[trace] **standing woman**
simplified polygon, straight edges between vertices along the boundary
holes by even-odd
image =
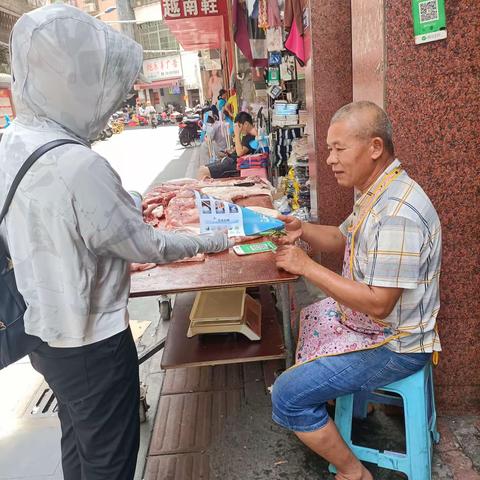
[[[230,134],[233,134],[234,127],[234,123],[233,119],[234,119],[233,105],[228,103],[228,93],[225,89],[221,89],[219,93],[217,104],[217,108],[219,113],[219,117],[221,121],[225,120],[229,123],[230,127]]]
[[[130,285],[130,263],[168,263],[205,252],[218,252],[229,248],[229,238],[221,232],[198,236],[177,232],[160,231],[145,223],[128,192],[124,190],[119,175],[104,158],[91,149],[91,139],[96,137],[130,92],[142,67],[143,49],[139,44],[77,8],[57,3],[25,13],[14,25],[10,39],[13,98],[18,116],[3,134],[0,146],[0,206],[4,204],[8,192],[18,172],[32,153],[55,139],[74,141],[47,152],[32,166],[19,185],[0,231],[1,242],[7,247],[14,267],[17,286],[26,303],[25,332],[44,341],[30,354],[31,366],[43,375],[56,397],[62,434],[61,443],[63,478],[67,480],[134,480],[140,435],[139,414],[139,371],[137,353],[129,325],[128,304]]]

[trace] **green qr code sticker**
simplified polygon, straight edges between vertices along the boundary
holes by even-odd
[[[253,244],[241,245],[234,247],[238,254],[248,255],[249,254],[261,253],[271,251],[276,251],[276,246],[273,242],[267,241],[262,243]]]

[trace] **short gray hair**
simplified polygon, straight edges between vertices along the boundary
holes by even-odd
[[[376,104],[370,101],[356,101],[341,107],[333,116],[329,125],[343,120],[358,113],[371,113],[371,121],[362,125],[362,131],[357,134],[363,138],[371,138],[380,137],[383,141],[386,151],[394,156],[393,131],[392,125],[385,111]]]

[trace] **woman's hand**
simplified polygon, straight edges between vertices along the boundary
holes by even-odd
[[[292,245],[303,235],[302,223],[299,219],[293,216],[281,215],[277,218],[285,223],[285,228],[287,235],[282,237],[278,237],[277,243],[281,245]]]
[[[276,256],[276,266],[290,273],[297,275],[305,275],[306,269],[309,264],[312,260],[308,256],[302,249],[291,245],[286,246],[281,246],[277,249]]]

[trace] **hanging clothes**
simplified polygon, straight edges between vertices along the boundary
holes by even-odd
[[[266,31],[269,27],[268,21],[267,6],[267,0],[259,0],[259,8],[258,23],[258,27],[263,30]]]
[[[269,28],[266,33],[267,51],[272,52],[280,52],[283,48],[283,39],[282,30],[280,26],[275,28]]]
[[[306,8],[308,8],[308,0],[285,0],[284,27],[288,32],[291,28],[293,21],[295,21],[298,31],[302,36],[304,32],[303,25],[303,13]]]
[[[307,60],[307,56],[304,41],[304,13],[306,8],[308,8],[308,0],[286,0],[285,5],[284,28],[289,32],[285,44],[285,48],[297,57],[300,64],[304,66]]]
[[[252,18],[248,18],[247,24],[248,26],[248,32],[253,60],[258,60],[267,59],[268,55],[266,37],[266,32],[264,26],[259,25],[265,25],[266,19],[266,9],[265,0],[259,0],[259,10],[258,19]]]
[[[292,151],[293,146],[292,141],[299,138],[303,137],[304,127],[300,126],[296,127],[292,126],[290,127],[286,127],[280,128],[273,133],[276,147],[276,160],[275,165],[279,167],[282,163],[286,164],[290,155]]]
[[[281,27],[282,23],[281,22],[280,12],[278,2],[278,0],[267,0],[267,19],[269,28],[276,28]]]
[[[306,55],[304,40],[303,36],[298,29],[296,22],[293,22],[291,28],[291,29],[285,42],[285,49],[294,55],[298,60],[302,67],[304,66],[307,60]]]
[[[257,7],[258,3],[258,0],[246,0],[246,3],[248,15],[250,17],[252,17],[255,9],[259,7]]]
[[[258,28],[258,24],[255,20],[248,17],[246,4],[239,0],[233,0],[233,20],[234,38],[235,42],[244,55],[252,66],[257,67],[266,67],[268,63],[267,60],[266,39],[265,34],[262,30]]]
[[[257,20],[259,15],[259,0],[255,0],[251,14],[249,14],[249,18],[251,18]]]

